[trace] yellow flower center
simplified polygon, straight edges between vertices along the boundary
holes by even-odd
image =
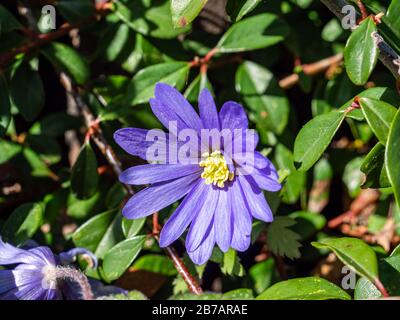
[[[202,155],[204,159],[199,163],[200,167],[205,167],[201,176],[205,181],[206,184],[211,184],[216,185],[220,188],[224,188],[224,184],[227,180],[232,181],[234,177],[234,172],[230,172],[226,161],[224,157],[220,151],[215,151],[210,154],[207,152]]]

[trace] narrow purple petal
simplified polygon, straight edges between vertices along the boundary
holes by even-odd
[[[80,255],[89,259],[90,267],[93,268],[97,268],[98,262],[96,256],[90,251],[84,248],[80,248],[78,247],[70,250],[66,252],[62,252],[59,254],[60,262],[65,265],[70,264],[76,261],[77,257],[80,256]]]
[[[213,98],[211,94],[208,89],[204,88],[201,92],[199,96],[198,103],[200,116],[204,129],[220,129],[219,117],[215,103]]]
[[[192,261],[197,265],[202,265],[206,263],[210,258],[215,244],[215,233],[219,231],[215,231],[215,227],[212,223],[206,233],[206,237],[204,241],[202,243],[196,250],[192,252],[188,252],[188,254]]]
[[[171,125],[171,122],[176,122],[177,132],[178,132],[183,129],[187,129],[190,128],[187,123],[184,122],[178,113],[177,113],[173,110],[167,106],[162,101],[158,99],[153,98],[149,100],[149,101],[152,111],[154,114],[164,126],[165,128],[169,129]]]
[[[168,181],[156,184],[153,185],[139,192],[131,197],[122,210],[122,214],[129,219],[138,219],[147,216],[164,208],[178,200],[191,191],[198,180],[199,177],[198,172],[172,181]]]
[[[156,99],[160,101],[164,107],[169,109],[182,119],[183,122],[190,128],[200,131],[202,126],[200,118],[196,112],[190,104],[180,92],[174,88],[166,84],[162,83],[158,83],[155,87],[155,95]]]
[[[124,171],[120,174],[119,179],[122,183],[134,185],[141,185],[162,182],[178,178],[202,171],[198,164],[194,165],[172,164],[171,165],[165,164],[146,164],[132,167]]]
[[[34,253],[37,257],[43,261],[43,264],[51,265],[55,266],[56,264],[55,257],[53,253],[50,248],[42,246],[38,247],[37,247],[27,250],[31,253]]]
[[[10,287],[10,281],[14,281],[14,287],[9,289],[8,291],[3,291],[0,295],[0,299],[5,300],[41,300],[44,298],[46,291],[42,285],[43,275],[41,269],[23,269],[11,270],[11,274],[2,274],[9,279],[3,280],[9,284],[4,285]]]
[[[193,220],[186,238],[186,248],[188,252],[195,251],[203,241],[206,235],[205,231],[207,230],[211,223],[213,219],[217,204],[219,195],[219,190],[214,188],[210,185],[208,185],[208,191],[204,199],[200,210],[197,215]]]
[[[217,244],[223,252],[227,252],[231,244],[232,237],[233,223],[231,204],[229,196],[230,191],[225,189],[221,189],[217,206],[215,213],[214,221],[216,230],[218,230],[215,235],[216,242]]]
[[[242,252],[246,251],[249,247],[251,242],[251,236],[249,235],[244,234],[240,232],[240,229],[235,226],[234,229],[231,245],[232,248],[238,251]]]
[[[246,200],[247,205],[253,217],[260,220],[267,222],[271,222],[273,219],[273,215],[271,210],[267,202],[261,189],[253,182],[249,181],[251,177],[242,176],[238,176],[237,179],[240,184]]]
[[[148,148],[154,145],[155,141],[146,141],[146,136],[148,136],[149,130],[134,128],[124,128],[117,130],[114,134],[114,139],[119,146],[128,153],[132,155],[137,156],[145,160],[152,160],[148,159],[147,152]],[[165,145],[167,144],[167,139],[165,133],[158,129],[160,140],[157,140],[157,143]]]
[[[193,189],[183,201],[171,216],[166,223],[162,229],[160,235],[160,247],[166,247],[179,238],[194,218],[200,211],[204,202],[204,200],[207,195],[209,188],[201,179]]]
[[[281,185],[278,181],[277,175],[276,175],[267,168],[262,170],[255,168],[251,174],[251,176],[254,180],[258,186],[261,189],[273,192],[279,191],[281,189]]]
[[[234,228],[241,234],[250,235],[252,227],[252,218],[248,208],[242,191],[240,185],[236,179],[232,184],[230,188],[229,193],[231,204],[231,209],[233,213]]]
[[[220,111],[219,116],[221,125],[221,129],[248,129],[248,121],[247,116],[242,106],[234,101],[229,101],[224,103]]]

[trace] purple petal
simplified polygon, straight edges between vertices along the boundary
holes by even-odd
[[[210,92],[205,87],[201,92],[199,96],[198,103],[200,116],[204,129],[220,129],[219,117],[215,103],[213,98]]]
[[[249,235],[244,234],[240,232],[239,228],[234,227],[234,230],[232,240],[231,247],[236,250],[242,252],[246,251],[249,247],[251,242],[251,236]]]
[[[201,170],[200,165],[194,165],[172,164],[171,165],[165,164],[148,164],[146,165],[141,165],[130,168],[124,171],[120,174],[119,178],[122,183],[134,185],[152,184],[153,183],[162,182],[178,178],[189,175]]]
[[[204,183],[201,179],[193,189],[188,195],[182,202],[176,210],[171,216],[166,223],[162,229],[160,235],[160,247],[165,247],[169,245],[180,237],[185,230],[192,221],[195,216],[199,213],[209,190],[209,186]]]
[[[149,160],[147,154],[147,150],[156,143],[159,144],[167,145],[167,139],[165,133],[158,129],[160,138],[157,142],[153,141],[146,141],[146,136],[148,136],[149,130],[134,128],[124,128],[117,130],[114,134],[114,139],[119,146],[128,153],[132,155],[137,156],[145,160]]]
[[[42,287],[43,275],[40,269],[17,269],[15,270],[1,270],[0,277],[2,277],[4,282],[4,288],[11,288],[7,291],[3,291],[0,295],[0,299],[5,300],[43,300],[47,291]],[[12,288],[10,283],[12,280],[14,283],[14,287]],[[2,271],[11,271],[11,273],[6,273]]]
[[[188,254],[191,259],[194,263],[198,265],[202,265],[206,263],[209,259],[211,257],[212,253],[215,243],[215,227],[212,223],[207,231],[207,234],[205,239],[202,243],[196,250],[192,252],[188,252]]]
[[[60,262],[65,265],[70,264],[76,261],[77,256],[81,255],[85,257],[87,257],[90,262],[90,267],[93,268],[97,268],[98,262],[96,256],[90,251],[84,248],[81,248],[77,247],[79,248],[74,248],[66,252],[62,252],[59,254]]]
[[[255,168],[251,174],[251,176],[254,180],[258,186],[261,189],[273,192],[279,191],[281,189],[281,185],[278,181],[277,175],[276,175],[268,168],[262,170]]]
[[[155,87],[155,96],[157,100],[162,103],[163,107],[169,109],[177,115],[174,118],[178,117],[190,128],[200,131],[202,126],[200,118],[188,101],[184,97],[179,91],[172,87],[166,84],[162,83],[158,83]],[[174,120],[173,118],[169,120]]]
[[[219,190],[214,188],[210,185],[208,185],[208,191],[204,199],[200,209],[193,221],[190,227],[188,234],[186,238],[186,248],[188,252],[195,251],[203,241],[206,235],[206,231],[209,227],[213,219],[217,204],[219,195]]]
[[[13,246],[2,241],[0,236],[0,265],[7,265],[23,263],[35,265],[39,266],[44,264],[42,258],[34,253]]]
[[[34,248],[28,250],[30,253],[34,253],[37,257],[43,261],[43,264],[55,266],[56,264],[55,257],[53,253],[50,248],[42,246]]]
[[[240,185],[236,179],[232,184],[229,191],[229,195],[231,199],[231,209],[233,213],[234,229],[241,234],[250,235],[252,227],[252,218],[248,208],[242,191]]]
[[[229,190],[221,189],[220,192],[218,203],[215,213],[214,221],[216,230],[218,230],[215,235],[216,242],[220,248],[223,252],[227,252],[231,244],[232,236],[233,224],[231,204],[229,196]]]
[[[138,219],[147,216],[164,208],[178,200],[191,191],[191,190],[199,179],[199,174],[195,173],[175,180],[155,184],[139,192],[131,197],[122,210],[122,214],[129,219]]]
[[[229,102],[224,103],[220,111],[219,116],[222,129],[232,129],[230,130],[239,129],[248,129],[248,121],[247,116],[242,106],[238,103],[231,101],[227,101]]]
[[[271,210],[266,200],[262,191],[255,183],[251,183],[249,177],[242,176],[238,176],[237,179],[240,184],[246,200],[246,202],[251,214],[257,219],[267,222],[273,221],[273,215]]]
[[[154,114],[164,126],[165,128],[169,129],[171,125],[171,122],[176,122],[177,133],[178,132],[184,129],[190,128],[181,118],[175,111],[163,104],[161,100],[153,98],[149,100],[150,106]]]

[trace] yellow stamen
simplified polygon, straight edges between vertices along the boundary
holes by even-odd
[[[218,186],[219,188],[223,188],[224,184],[227,180],[232,181],[234,178],[234,172],[230,172],[226,161],[224,157],[220,151],[215,151],[210,154],[207,152],[201,156],[206,159],[200,162],[199,165],[204,168],[203,172],[201,176],[205,181],[206,184],[212,184]]]

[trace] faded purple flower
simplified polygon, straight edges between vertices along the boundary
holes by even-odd
[[[0,270],[0,300],[55,300],[62,299],[63,294],[60,289],[58,281],[60,278],[59,273],[61,264],[73,262],[77,254],[82,254],[88,257],[94,267],[97,265],[97,261],[93,254],[85,249],[79,248],[73,249],[58,256],[54,254],[48,247],[40,246],[28,249],[19,248],[3,242],[0,236],[0,266],[8,266],[12,269]]]
[[[160,247],[166,247],[179,238],[190,225],[186,240],[186,248],[191,259],[197,264],[204,264],[210,257],[216,243],[224,253],[231,247],[239,251],[245,251],[250,245],[252,222],[253,217],[269,223],[273,220],[272,212],[261,190],[278,191],[281,187],[278,181],[278,174],[271,161],[255,150],[258,140],[257,134],[248,128],[248,120],[242,105],[230,101],[223,104],[219,113],[210,92],[205,89],[199,95],[199,115],[182,95],[171,86],[160,83],[155,86],[155,98],[149,101],[153,112],[164,126],[169,129],[171,135],[157,140],[159,147],[164,143],[168,146],[161,150],[157,156],[164,155],[166,160],[157,163],[136,166],[128,169],[120,175],[120,182],[135,185],[149,184],[150,186],[132,196],[123,209],[122,214],[131,220],[147,216],[185,197],[179,206],[164,226],[160,235]],[[133,128],[124,128],[115,132],[114,139],[125,151],[148,161],[155,162],[155,158],[149,158],[149,150],[154,147],[155,142],[148,139],[152,134],[148,130]],[[186,143],[191,149],[190,162],[177,161],[169,147],[176,136],[188,129],[195,131],[196,140]],[[202,139],[204,130],[231,133],[230,138],[225,135],[216,141]],[[178,149],[185,146],[185,140],[178,139]],[[176,132],[171,132],[171,123],[175,123]],[[236,144],[236,137],[241,142]]]

